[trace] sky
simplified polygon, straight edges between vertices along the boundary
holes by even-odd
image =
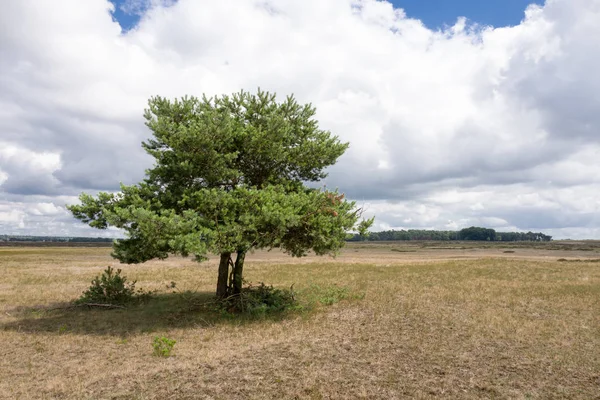
[[[351,145],[322,183],[339,189],[365,209],[365,216],[377,216],[373,229],[459,229],[475,225],[503,231],[540,231],[558,238],[600,238],[600,96],[600,0],[495,1],[397,0],[392,3],[373,0],[267,0],[263,1],[209,0],[60,0],[23,0],[3,3],[0,15],[0,234],[91,236],[121,236],[119,230],[96,231],[73,219],[64,206],[75,203],[80,192],[117,191],[120,183],[138,183],[152,162],[139,145],[150,135],[141,116],[150,96],[216,95],[260,88],[284,95],[293,93],[300,102],[313,103],[320,125]]]
[[[432,29],[442,29],[455,24],[458,18],[462,17],[466,18],[472,23],[487,26],[501,27],[518,25],[524,19],[524,10],[531,4],[543,5],[543,0],[409,0],[396,0],[389,2],[396,8],[403,9],[407,17],[419,19],[423,24]],[[127,31],[135,27],[140,20],[143,13],[153,3],[146,1],[111,0],[115,7],[111,12],[113,16],[123,29]],[[174,4],[174,0],[166,4]]]
[[[504,27],[517,25],[524,19],[524,10],[531,4],[543,5],[544,1],[538,0],[395,0],[391,2],[395,7],[404,9],[407,17],[418,19],[431,29],[441,29],[455,24],[458,18],[465,17],[471,22],[484,26]]]

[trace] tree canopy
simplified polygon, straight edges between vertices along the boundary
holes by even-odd
[[[479,227],[472,226],[472,227],[462,229],[459,233],[461,239],[464,240],[495,241],[496,237],[496,233],[494,229]]]
[[[241,291],[244,258],[247,252],[256,249],[280,248],[294,256],[304,256],[310,250],[320,255],[336,252],[344,243],[347,231],[356,229],[364,233],[373,220],[358,221],[362,211],[336,191],[308,187],[306,183],[319,181],[326,176],[325,168],[333,165],[349,146],[328,131],[320,129],[315,118],[315,109],[311,104],[301,105],[291,95],[279,104],[274,94],[258,90],[257,95],[242,91],[233,95],[209,98],[186,97],[173,101],[160,97],[151,98],[144,117],[153,137],[142,143],[143,149],[155,159],[155,165],[146,171],[146,178],[138,184],[121,186],[119,193],[100,192],[96,197],[85,193],[80,196],[81,204],[68,206],[75,217],[95,228],[103,229],[112,226],[124,229],[127,239],[115,241],[113,256],[125,263],[137,263],[157,258],[164,259],[171,254],[194,255],[198,261],[204,260],[210,252],[220,254],[217,295],[223,297]]]

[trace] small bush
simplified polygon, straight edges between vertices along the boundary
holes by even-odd
[[[176,341],[163,336],[159,337],[154,337],[152,345],[153,347],[153,355],[160,357],[167,357],[171,356],[172,351]]]
[[[96,277],[92,280],[91,285],[76,302],[77,304],[96,303],[118,305],[122,305],[132,301],[137,297],[144,298],[150,295],[150,293],[139,290],[136,293],[135,286],[136,281],[128,282],[125,276],[121,276],[121,269],[114,270],[109,265],[102,275]]]
[[[247,314],[256,316],[279,313],[289,309],[293,309],[298,307],[292,288],[288,289],[277,289],[272,286],[268,286],[261,282],[257,285],[249,284],[243,288],[240,294],[229,297],[217,303],[217,308],[229,314]]]

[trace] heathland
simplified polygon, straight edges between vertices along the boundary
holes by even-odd
[[[553,241],[544,243],[424,242],[350,243],[337,258],[321,257],[291,258],[281,253],[260,251],[247,255],[245,280],[293,289],[301,308],[278,314],[238,317],[206,307],[214,293],[218,256],[202,264],[178,257],[135,265],[121,265],[110,257],[110,248],[64,247],[0,247],[0,398],[121,399],[244,399],[435,398],[598,399],[600,391],[600,242]],[[121,269],[128,279],[137,281],[135,286],[154,293],[147,300],[123,309],[102,309],[71,306],[93,279],[109,265]],[[168,357],[157,357],[152,345],[157,337],[176,341]]]

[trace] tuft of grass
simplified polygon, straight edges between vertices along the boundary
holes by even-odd
[[[348,287],[343,286],[339,286],[335,284],[325,286],[316,284],[313,284],[302,290],[298,294],[302,299],[305,309],[312,310],[319,306],[329,306],[337,303],[343,300],[362,299],[364,298],[364,293],[352,293]]]

